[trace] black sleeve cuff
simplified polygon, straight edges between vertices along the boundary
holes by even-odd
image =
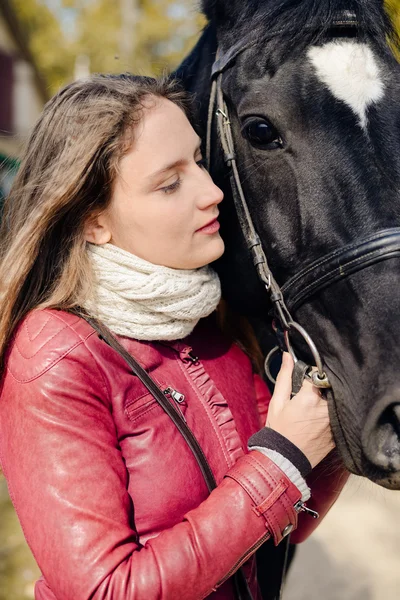
[[[249,448],[254,446],[258,446],[278,452],[290,461],[300,472],[303,478],[305,478],[312,472],[312,467],[309,461],[303,452],[287,438],[276,431],[268,427],[264,427],[250,438],[248,444]]]

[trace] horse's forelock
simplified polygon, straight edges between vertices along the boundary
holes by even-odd
[[[224,45],[228,46],[237,40],[239,36],[253,29],[264,31],[267,35],[283,37],[287,48],[300,50],[322,39],[332,27],[340,12],[346,10],[354,13],[359,24],[355,36],[363,40],[370,39],[383,51],[387,50],[387,40],[390,39],[395,45],[399,45],[398,37],[385,10],[383,0],[317,0],[249,0],[202,0],[202,10],[209,20],[214,22],[223,34],[224,40]]]

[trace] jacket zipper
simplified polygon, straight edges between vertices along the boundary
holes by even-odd
[[[182,362],[190,362],[193,364],[197,364],[199,361],[199,357],[195,355],[192,348],[190,347],[186,347],[185,349],[180,352]]]
[[[163,392],[165,396],[169,396],[175,402],[180,413],[186,423],[186,419],[181,408],[181,406],[185,401],[185,395],[179,392],[173,388],[169,387],[162,391]]]
[[[300,512],[304,512],[309,516],[310,516],[315,519],[319,519],[319,513],[307,507],[305,503],[300,500],[294,507],[298,514]]]

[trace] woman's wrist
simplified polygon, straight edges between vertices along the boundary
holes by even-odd
[[[311,493],[305,478],[311,472],[312,468],[310,462],[300,449],[284,436],[270,428],[266,427],[255,434],[251,437],[248,444],[249,450],[256,450],[264,454],[278,466],[298,489],[302,495],[302,502],[309,500]]]
[[[308,501],[311,496],[311,491],[305,479],[297,468],[284,456],[277,451],[258,446],[252,446],[249,450],[256,450],[266,456],[273,461],[298,489],[302,496],[301,500],[303,503]]]
[[[304,479],[312,472],[312,465],[304,453],[294,444],[287,438],[275,430],[268,427],[264,427],[250,438],[248,442],[249,449],[256,446],[267,449],[276,451],[277,452],[289,460],[300,473]]]

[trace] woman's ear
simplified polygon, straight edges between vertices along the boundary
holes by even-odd
[[[98,245],[103,245],[110,242],[112,235],[108,225],[106,216],[103,212],[95,215],[90,216],[86,221],[84,227],[84,237],[86,241]]]

